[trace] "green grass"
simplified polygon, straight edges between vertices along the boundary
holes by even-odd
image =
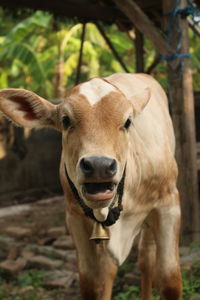
[[[116,300],[132,300],[130,299],[138,300],[140,299],[139,294],[139,288],[135,286],[128,286],[130,287],[126,287],[123,291],[118,293],[113,299]]]
[[[44,288],[43,285],[46,271],[42,270],[36,270],[32,269],[21,272],[18,276],[13,277],[6,275],[0,268],[0,300],[66,300],[66,289],[57,289],[49,290]],[[139,284],[136,286],[129,283],[127,281],[124,277],[126,273],[131,273],[133,265],[132,261],[128,260],[120,267],[113,291],[113,300],[140,300],[140,291]],[[200,295],[200,260],[189,270],[182,270],[183,284],[183,300],[189,300],[195,295]],[[20,291],[27,287],[31,287],[33,289],[23,294],[20,294]],[[154,290],[153,300],[157,300],[160,298]],[[75,291],[78,293],[78,289]]]
[[[30,269],[20,274],[16,279],[16,285],[21,288],[23,288],[29,286],[37,287],[41,286],[44,282],[44,277],[46,273],[46,271],[40,271],[32,270]]]
[[[139,286],[129,285],[123,280],[123,276],[124,276],[126,272],[131,272],[133,264],[129,261],[127,261],[120,267],[113,292],[113,300],[141,300],[140,295],[141,295]],[[184,300],[188,300],[192,299],[192,296],[197,295],[199,295],[199,300],[200,298],[200,261],[193,265],[193,266],[191,270],[182,270],[183,288],[183,295],[182,299]],[[153,295],[152,300],[156,300],[160,299],[156,291],[154,289],[153,291]],[[191,248],[199,246],[199,244],[197,245],[193,245]]]
[[[129,259],[120,267],[118,273],[113,290],[113,300],[139,300],[141,299],[140,292],[140,288],[138,284],[138,286],[132,285],[128,285],[126,281],[127,280],[123,280],[124,275],[127,273],[131,273],[133,269],[133,265],[134,265],[131,259]],[[153,299],[151,300],[158,300],[159,298],[156,292],[154,290],[153,293]]]
[[[200,261],[195,264],[194,265],[191,271],[189,270],[184,270],[182,271],[183,285],[183,299],[189,299],[195,294],[199,294],[200,296]]]
[[[68,289],[47,289],[43,287],[44,280],[46,276],[47,271],[41,270],[35,270],[33,269],[25,270],[18,275],[14,277],[9,276],[4,273],[2,269],[0,269],[0,300],[65,300],[69,298],[71,300],[76,300],[77,298],[78,289],[76,289],[73,296],[66,297]],[[29,287],[32,289],[25,292],[22,291]]]
[[[38,271],[30,269],[31,270],[26,270],[15,277],[11,277],[6,274],[0,269],[0,300],[44,300],[43,296],[37,295],[37,293],[35,289],[39,288],[43,283],[44,281],[43,279],[46,272],[44,271]],[[33,290],[32,290],[28,292],[24,295],[18,295],[18,292],[24,288],[28,287],[29,286],[33,287]]]

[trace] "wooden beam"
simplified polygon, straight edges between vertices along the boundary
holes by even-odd
[[[80,18],[87,21],[95,21],[99,20],[104,21],[110,23],[115,22],[116,18],[120,17],[118,11],[111,6],[104,6],[100,4],[96,1],[82,0],[61,1],[47,0],[42,0],[44,1],[38,0],[31,1],[23,0],[1,0],[0,2],[1,6],[12,9],[27,8],[37,10],[41,10],[48,11],[56,15],[69,17],[70,18]]]
[[[125,14],[138,30],[144,34],[153,44],[158,52],[163,55],[167,56],[171,56],[174,52],[174,50],[166,41],[159,30],[157,29],[148,17],[134,1],[130,0],[114,0],[118,8]]]
[[[169,85],[168,89],[171,108],[172,116],[176,139],[176,154],[179,170],[179,177],[178,184],[182,207],[182,222],[184,242],[188,243],[192,241],[200,242],[200,214],[198,192],[197,167],[196,150],[195,125],[193,88],[192,85],[192,74],[190,64],[190,58],[186,57],[182,57],[175,69],[168,62],[168,75]],[[170,45],[178,50],[178,49],[181,44],[181,48],[179,54],[184,54],[188,53],[189,49],[188,24],[187,19],[180,16],[176,15],[173,21],[171,21]],[[172,0],[163,0],[163,15],[166,16],[165,29],[168,27],[168,13],[172,11],[177,1]],[[187,4],[187,0],[182,0],[179,8],[184,8]],[[180,37],[180,31],[181,33],[181,40]],[[176,58],[173,62],[176,62]]]
[[[196,26],[192,19],[188,19],[190,18],[186,19],[188,20],[188,23],[190,27],[193,31],[195,33],[200,37],[200,30],[198,26]]]

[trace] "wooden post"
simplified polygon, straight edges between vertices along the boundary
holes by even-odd
[[[142,10],[139,6],[139,5],[134,2],[136,1],[128,0],[114,0],[114,1],[116,5],[127,17],[141,33],[143,33],[153,44],[159,53],[163,55],[171,55],[174,53],[174,49],[171,47],[169,45],[165,40],[159,29],[158,30],[148,17]]]
[[[178,183],[182,207],[182,215],[183,241],[186,243],[193,241],[200,242],[200,217],[198,191],[197,168],[195,129],[194,102],[192,82],[192,75],[190,65],[190,58],[186,57],[183,57],[176,66],[176,68],[172,67],[173,61],[168,63],[169,93],[169,97],[171,105],[172,116],[176,138],[176,154],[179,170],[179,179]],[[171,47],[176,48],[180,55],[188,53],[189,49],[188,26],[187,19],[179,17],[181,15],[177,15],[171,24],[169,30],[171,31],[169,43]],[[163,0],[163,14],[166,15],[171,12],[177,2],[173,0]],[[185,7],[187,3],[186,0],[182,0],[179,8]],[[182,46],[178,51],[178,44]],[[166,28],[166,22],[165,23],[165,30]]]
[[[135,29],[135,36],[136,34],[135,43],[136,60],[136,72],[139,73],[143,73],[144,71],[144,41],[143,34],[137,29]]]

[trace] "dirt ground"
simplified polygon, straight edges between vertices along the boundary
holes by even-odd
[[[0,208],[0,300],[69,300],[79,300],[80,298],[77,269],[76,254],[72,240],[65,225],[64,200],[62,196],[57,196],[30,203],[22,203]],[[125,264],[120,268],[119,273],[114,286],[113,299],[118,300],[139,299],[140,274],[136,264],[132,263],[136,261],[136,251],[133,250]],[[200,261],[200,252],[199,247],[180,247],[181,256],[182,268],[190,273],[195,263]],[[192,283],[186,278],[186,291],[183,299],[187,300],[191,299],[196,300],[200,298],[195,298],[200,290],[200,281],[197,282],[198,286],[191,290]],[[155,295],[153,299],[159,299]]]
[[[68,234],[65,224],[64,203],[63,197],[59,196],[38,201],[34,203],[19,204],[6,207],[0,209],[0,274],[1,280],[0,299],[26,299],[26,295],[29,295],[27,300],[35,299],[79,299],[78,277],[77,270],[75,249],[71,238]],[[1,297],[1,288],[4,292]]]

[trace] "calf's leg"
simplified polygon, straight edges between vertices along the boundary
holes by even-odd
[[[155,275],[156,283],[162,299],[167,300],[178,300],[182,299],[182,284],[180,268],[179,261],[179,241],[180,219],[180,207],[178,201],[173,204],[164,206],[156,211],[154,221],[154,233],[157,247],[156,256]],[[174,197],[178,197],[176,193],[171,196]]]
[[[179,260],[179,242],[180,220],[180,209],[177,191],[171,196],[172,200],[164,199],[163,201],[163,205],[155,210],[153,210],[146,220],[146,225],[142,231],[139,246],[139,265],[141,270],[142,292],[142,300],[150,300],[152,292],[152,282],[155,283],[161,296],[161,299],[166,300],[180,300],[182,292],[182,284]]]
[[[155,264],[156,248],[155,240],[153,234],[152,230],[149,226],[145,225],[143,226],[145,226],[142,231],[141,234],[139,243],[138,254],[138,260],[139,266],[141,273],[141,288],[142,300],[151,300],[152,298],[152,285],[154,273]]]
[[[109,254],[106,248],[106,241],[103,241],[98,244],[94,241],[89,239],[92,229],[92,221],[88,220],[79,216],[72,216],[72,215],[68,217],[68,225],[76,247],[77,252],[79,273],[80,283],[81,292],[83,300],[111,300],[112,288],[114,279],[117,272],[117,266],[114,261]]]

